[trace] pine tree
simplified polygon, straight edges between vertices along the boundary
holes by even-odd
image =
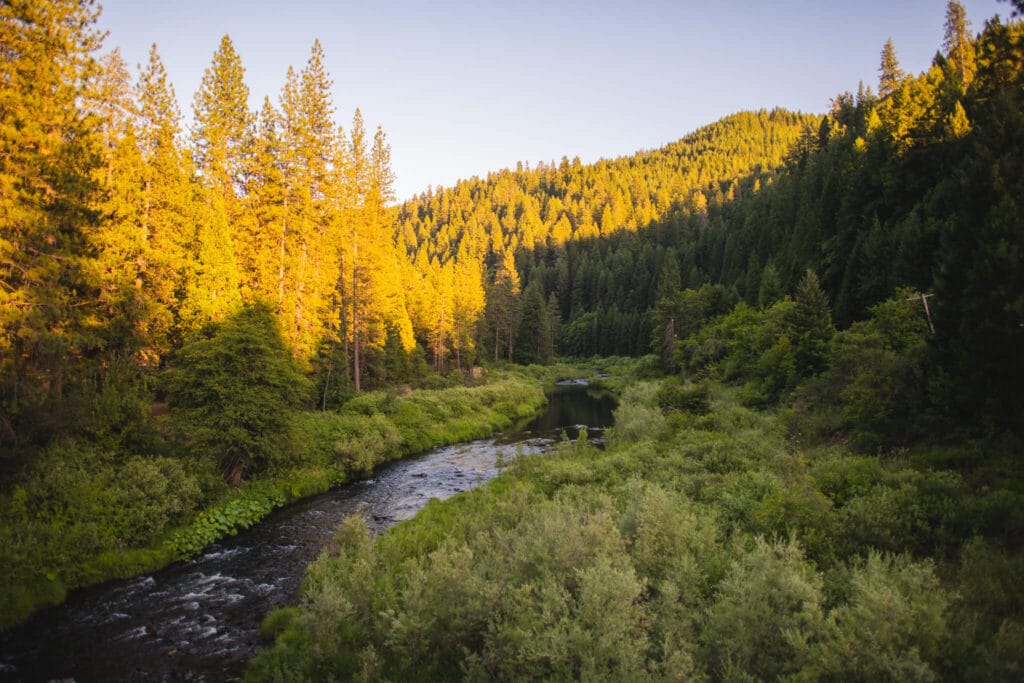
[[[278,276],[273,297],[277,300],[286,337],[306,358],[312,357],[323,343],[335,337],[339,312],[336,294],[340,266],[338,244],[340,237],[339,211],[341,182],[334,164],[340,153],[341,140],[333,119],[335,110],[330,92],[332,83],[324,68],[322,45],[316,40],[301,75],[290,68],[281,97],[280,135],[278,163],[283,172],[279,222],[272,231],[278,236],[275,251],[253,259],[278,263]],[[263,163],[276,163],[272,157]]]
[[[141,73],[136,89],[138,116],[138,140],[143,166],[141,180],[142,186],[138,197],[140,226],[144,246],[141,276],[143,287],[151,296],[155,304],[154,325],[158,325],[150,339],[150,345],[156,354],[180,343],[182,337],[179,312],[191,271],[190,249],[196,234],[196,215],[195,190],[191,178],[191,162],[180,144],[181,116],[174,90],[155,45],[151,47],[148,63]]]
[[[441,374],[445,372],[448,343],[453,334],[454,308],[454,297],[453,268],[451,262],[443,265],[435,263],[428,276],[428,284],[432,293],[429,314],[430,326],[428,332],[429,343],[435,372]]]
[[[186,287],[186,301],[182,307],[182,320],[186,329],[195,329],[209,320],[220,320],[241,304],[241,281],[233,235],[235,224],[240,222],[247,169],[252,148],[252,117],[248,109],[248,88],[244,82],[244,68],[229,36],[224,35],[210,67],[206,69],[194,102],[193,151],[197,170],[206,194],[205,206],[201,209],[194,259],[194,276]]]
[[[953,112],[946,118],[945,124],[946,130],[949,136],[954,139],[959,139],[964,137],[970,133],[971,125],[961,102],[957,100],[954,106]]]
[[[348,259],[351,271],[349,306],[351,313],[351,322],[349,330],[352,340],[352,379],[354,388],[357,393],[361,391],[361,348],[365,333],[364,300],[368,283],[368,269],[366,264],[368,247],[361,243],[368,237],[363,206],[368,189],[368,166],[364,126],[360,110],[356,108],[352,128],[348,138],[348,163],[345,168],[346,175],[345,198],[345,219],[348,224],[349,248]],[[360,247],[364,250],[361,256]]]
[[[94,172],[101,162],[93,119],[77,106],[88,94],[86,86],[98,67],[92,55],[102,40],[93,26],[99,9],[87,0],[22,0],[0,3],[0,84],[0,244],[0,405],[4,416],[0,425],[0,444],[8,442],[25,424],[19,420],[27,411],[47,405],[60,424],[66,383],[96,341],[90,322],[95,284],[90,277],[94,255],[96,188]]]
[[[802,377],[810,376],[823,370],[828,358],[828,344],[834,332],[828,300],[814,271],[809,268],[797,288],[791,323],[797,371]]]
[[[460,251],[454,262],[453,338],[456,361],[456,366],[460,371],[475,361],[474,328],[485,307],[485,297],[481,264],[483,258],[470,247],[471,241],[466,239],[460,247]]]
[[[514,253],[506,248],[497,264],[492,284],[487,295],[487,310],[488,328],[493,333],[494,347],[494,360],[501,358],[503,339],[507,345],[507,359],[512,360],[513,355],[518,298],[520,291],[520,278],[516,269]]]
[[[783,297],[783,289],[780,278],[773,262],[769,261],[764,268],[761,274],[757,301],[760,308],[764,310]]]
[[[249,298],[257,298],[274,303],[277,314],[281,316],[285,295],[287,217],[285,211],[289,199],[285,182],[285,147],[281,137],[281,115],[267,96],[258,115],[246,197],[246,217],[241,230],[237,231],[239,238],[239,256],[243,271],[243,286]],[[283,331],[286,339],[293,343],[288,334]]]
[[[210,65],[206,70],[193,104],[194,122],[192,138],[196,167],[205,185],[221,198],[228,212],[227,217],[230,222],[239,216],[238,198],[244,192],[247,158],[251,151],[253,118],[248,108],[249,89],[244,80],[244,68],[229,36],[224,35]]]
[[[678,313],[676,303],[676,299],[681,287],[681,282],[678,259],[674,250],[670,249],[666,252],[659,276],[655,297],[655,331],[653,343],[657,352],[661,355],[663,366],[669,370],[672,366],[678,334]]]
[[[181,325],[186,335],[197,331],[208,322],[222,320],[237,310],[242,304],[240,289],[241,276],[238,267],[232,231],[227,222],[227,210],[220,198],[215,198],[213,205],[200,205],[198,219],[199,227],[196,238],[196,248],[193,258],[192,272],[185,286],[184,299],[179,310]]]
[[[151,342],[159,325],[150,294],[144,287],[140,276],[145,260],[145,245],[139,201],[142,187],[140,181],[144,174],[142,158],[137,142],[135,109],[130,73],[118,50],[100,58],[99,70],[86,105],[94,114],[102,145],[102,166],[97,170],[96,179],[101,192],[97,208],[102,219],[96,232],[97,272],[100,304],[107,319],[112,322],[103,329],[105,352],[132,355]]]
[[[879,98],[885,98],[889,96],[897,90],[904,77],[904,75],[899,66],[891,36],[883,46],[879,70],[880,75],[879,82]]]
[[[551,345],[548,337],[550,333],[548,313],[543,295],[542,283],[538,280],[534,280],[524,289],[520,303],[520,314],[514,353],[514,360],[519,363],[529,364],[545,361],[545,347]]]
[[[943,47],[950,63],[958,77],[960,87],[965,91],[973,78],[975,68],[975,50],[970,30],[970,26],[964,6],[955,0],[950,0],[947,5],[945,20]]]
[[[558,300],[553,292],[549,296],[546,307],[548,318],[541,344],[541,354],[543,362],[550,362],[559,352],[559,347],[558,342],[561,324],[561,317],[559,309]]]
[[[176,364],[167,377],[168,399],[174,415],[186,428],[190,445],[198,452],[216,457],[226,482],[237,488],[248,473],[265,470],[282,451],[290,412],[304,404],[310,392],[309,382],[282,338],[277,319],[268,305],[258,304],[241,308],[218,324],[208,326],[201,335],[184,346],[176,357]]]

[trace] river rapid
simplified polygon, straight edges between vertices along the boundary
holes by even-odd
[[[0,636],[0,681],[218,681],[238,679],[251,655],[260,647],[259,625],[265,613],[296,602],[306,568],[320,553],[346,515],[361,513],[376,534],[415,515],[431,498],[444,499],[495,477],[513,457],[543,454],[563,437],[576,438],[580,427],[586,427],[589,440],[600,444],[603,428],[611,425],[614,400],[578,381],[555,387],[544,410],[531,421],[495,438],[438,448],[418,457],[393,462],[376,470],[369,479],[349,483],[276,511],[254,527],[210,546],[199,556],[149,575],[109,583],[73,594],[63,605],[38,613],[26,624]]]

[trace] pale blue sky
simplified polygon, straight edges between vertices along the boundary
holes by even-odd
[[[347,128],[355,107],[360,107],[368,127],[382,125],[391,142],[398,198],[525,161],[531,164],[578,156],[585,162],[664,145],[703,125],[740,110],[779,106],[810,112],[823,112],[837,92],[856,89],[859,80],[876,87],[880,48],[891,35],[903,70],[917,72],[926,68],[942,41],[945,0],[779,1],[675,1],[506,2],[295,0],[290,2],[257,0],[104,0],[100,26],[110,31],[105,47],[119,46],[130,66],[146,62],[149,45],[155,41],[188,119],[195,90],[223,34],[230,34],[243,60],[255,110],[267,94],[276,102],[288,65],[302,69],[315,37],[323,42],[340,122]],[[964,0],[975,33],[991,15],[1009,16],[1011,5],[993,0]]]

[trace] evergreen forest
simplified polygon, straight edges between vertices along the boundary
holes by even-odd
[[[823,114],[768,110],[737,112],[659,148],[589,164],[569,158],[491,172],[398,201],[387,133],[339,110],[321,42],[314,40],[306,64],[286,67],[279,95],[252,111],[242,57],[227,34],[215,47],[186,121],[156,45],[134,72],[96,27],[101,8],[91,0],[6,0],[0,4],[0,577],[0,630],[11,629],[77,588],[149,572],[193,556],[213,541],[256,524],[273,509],[367,475],[385,461],[487,436],[537,412],[554,381],[578,376],[617,394],[616,422],[603,447],[566,439],[553,454],[516,457],[497,480],[439,503],[376,537],[353,515],[308,573],[300,603],[267,616],[264,648],[246,672],[251,680],[1021,680],[1024,670],[1024,175],[1024,3],[1016,0],[975,30],[960,3],[950,0],[935,58],[922,74],[903,72],[892,40],[880,47],[879,81],[836,94]]]

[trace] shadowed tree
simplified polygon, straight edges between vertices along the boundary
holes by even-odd
[[[290,412],[300,407],[310,395],[311,386],[282,338],[279,325],[269,305],[260,303],[243,308],[220,323],[209,324],[195,340],[185,345],[176,355],[167,376],[168,404],[194,448],[217,457],[226,481],[233,486],[239,486],[247,473],[264,470],[281,450]]]

